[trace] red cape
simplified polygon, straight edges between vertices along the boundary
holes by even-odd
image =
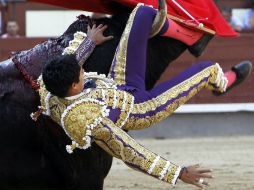
[[[202,19],[207,18],[209,20],[201,21],[206,27],[215,31],[217,36],[228,37],[234,37],[238,35],[227,23],[212,0],[175,0],[183,7],[196,19]],[[71,9],[83,10],[87,11],[104,13],[111,14],[118,12],[111,7],[111,2],[117,2],[130,7],[135,7],[137,3],[144,3],[147,5],[153,5],[156,9],[158,6],[157,0],[70,0],[27,0],[33,2],[37,2],[49,4],[63,7]],[[168,13],[179,18],[186,20],[190,20],[190,18],[182,11],[170,0],[166,0],[168,8]]]

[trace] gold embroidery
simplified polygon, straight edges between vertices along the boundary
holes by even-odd
[[[120,159],[121,159],[118,155],[114,154],[108,147],[108,146],[101,141],[99,140],[95,140],[96,144],[100,146],[102,148],[113,157]]]
[[[113,62],[112,64],[111,71],[110,73],[111,73],[114,68],[115,79],[114,77],[114,80],[115,82],[120,85],[125,85],[126,83],[125,79],[126,69],[126,62],[128,43],[129,37],[131,28],[132,28],[133,21],[136,14],[137,10],[139,6],[136,6],[136,7],[132,12],[130,16],[124,31],[122,35],[121,39],[118,46],[118,50],[116,52],[114,57],[114,61],[116,61],[115,67],[113,68]]]
[[[66,105],[60,102],[58,98],[55,96],[53,96],[48,100],[49,104],[50,112],[50,116],[54,121],[60,125],[61,125],[61,115],[64,111],[66,109]]]
[[[123,160],[126,164],[130,164],[131,168],[147,173],[149,169],[153,169],[152,170],[151,174],[156,177],[159,178],[162,171],[168,163],[164,158],[159,158],[158,162],[154,163],[157,157],[157,155],[145,148],[140,145],[125,132],[121,129],[115,126],[113,122],[106,118],[104,118],[101,124],[94,128],[92,134],[95,138],[101,140],[96,140],[96,144],[97,143],[108,152],[118,158]],[[164,181],[169,180],[168,182],[172,183],[171,175],[173,179],[177,171],[172,169],[166,172],[167,178],[163,178]],[[171,163],[168,167],[177,168],[177,166]]]
[[[166,177],[166,181],[172,183],[173,180],[175,176],[175,174],[177,170],[177,166],[172,166],[168,172],[167,171]]]
[[[186,102],[192,97],[205,86],[207,85],[207,82],[203,82],[199,84],[199,86],[195,89],[191,90],[189,94],[186,96],[179,98],[171,104],[167,106],[165,110],[158,112],[155,115],[151,116],[147,116],[144,118],[140,118],[133,116],[129,118],[127,123],[125,124],[124,129],[129,130],[138,130],[150,127],[151,126],[158,123],[172,114],[178,107]]]
[[[160,174],[164,167],[165,167],[166,163],[164,159],[160,158],[156,165],[155,166],[152,172],[153,175],[159,177]]]
[[[199,84],[203,79],[207,77],[211,77],[209,82],[214,81],[216,77],[218,68],[214,65],[207,68],[188,79],[161,94],[154,98],[148,101],[142,103],[136,104],[134,104],[134,109],[132,113],[135,114],[145,114],[146,112],[153,111],[157,108],[165,104],[170,100],[177,97],[177,96],[183,92],[187,91],[192,87],[195,85]]]
[[[115,90],[116,96],[117,97],[116,102],[116,108],[120,109],[121,111],[119,118],[116,122],[116,126],[121,127],[122,127],[124,122],[128,120],[129,115],[128,113],[130,112],[132,107],[133,107],[133,95],[130,94],[121,90]],[[113,107],[114,103],[114,89],[96,89],[87,94],[88,97],[98,99],[103,98],[103,90],[105,94],[105,100],[104,100],[107,105]],[[126,99],[124,103],[124,100],[124,92],[126,95]],[[122,108],[125,107],[124,109]]]
[[[95,42],[91,41],[87,36],[82,43],[80,45],[75,52],[77,60],[78,60],[80,65],[82,66],[84,63],[86,61],[93,51],[95,47]]]
[[[91,134],[87,134],[87,129],[91,130],[91,125],[95,125],[100,123],[94,121],[99,120],[97,119],[101,118],[105,116],[102,116],[102,106],[97,103],[90,101],[83,101],[85,102],[80,102],[76,104],[71,105],[71,107],[68,111],[68,107],[62,115],[62,126],[69,137],[73,140],[78,143],[80,147],[84,147],[87,143],[84,139],[85,137],[90,136],[91,136]]]
[[[74,100],[59,99],[53,96],[49,99],[49,106],[51,109],[52,116],[55,117],[58,122],[60,122],[60,113],[65,112],[67,106],[70,107],[74,103],[80,101],[77,105],[74,106],[66,112],[66,115],[62,114],[62,119],[66,133],[71,137],[71,139],[78,143],[78,146],[85,146],[87,141],[87,127],[94,119],[101,118],[101,122],[94,126],[91,130],[90,136],[93,136],[97,144],[101,146],[105,150],[112,155],[123,160],[123,161],[132,166],[136,166],[135,169],[146,173],[152,165],[157,156],[157,155],[148,150],[140,145],[133,139],[106,117],[102,117],[100,111],[102,106],[92,102],[80,102],[85,98],[90,98],[95,97],[99,100],[103,95],[102,90],[104,90],[106,99],[105,102],[109,103],[113,106],[113,102],[109,100],[114,98],[113,89],[96,89]],[[124,98],[124,91],[116,90],[117,96],[117,107],[120,108],[125,107],[126,113],[123,110],[123,119],[128,116],[125,115],[130,108],[132,105],[133,96],[127,93]],[[165,159],[161,158],[155,165],[152,174],[158,178],[160,175],[167,162]],[[57,104],[65,106],[56,109],[52,108]],[[48,94],[46,92],[41,92],[42,95]],[[123,106],[124,99],[126,99],[125,106]],[[176,175],[172,172],[171,176]],[[148,124],[150,122],[147,118]],[[82,138],[86,136],[86,139]],[[166,178],[163,179],[165,182]],[[104,126],[105,124],[108,128]]]
[[[44,100],[45,100],[45,99],[49,93],[46,89],[45,85],[42,79],[42,76],[40,76],[37,81],[38,81],[38,82],[40,86],[39,93],[41,105],[43,108],[46,108],[46,104]]]

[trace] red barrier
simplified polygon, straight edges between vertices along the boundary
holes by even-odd
[[[30,49],[36,45],[37,44],[41,43],[47,39],[45,38],[30,38],[20,37],[22,38],[8,39],[0,39],[0,62],[9,58],[10,57],[11,57],[12,52],[16,52],[25,50]]]
[[[254,64],[254,34],[241,34],[239,38],[229,39],[215,38],[209,45],[203,55],[199,59],[195,58],[186,52],[171,65],[165,72],[162,76],[160,82],[173,77],[177,73],[179,73],[190,66],[192,64],[201,60],[211,60],[217,62],[226,70],[231,68],[231,66],[237,63],[242,60],[251,60]],[[192,99],[189,103],[237,103],[254,102],[254,75],[252,71],[251,76],[241,85],[237,88],[233,89],[227,94],[220,97],[216,97],[212,96],[210,91],[204,90]],[[21,38],[17,39],[0,39],[0,61],[4,60],[10,57],[12,51],[19,51],[29,49],[33,47],[37,44],[42,42],[46,40],[46,38]]]
[[[177,73],[179,73],[194,63],[203,60],[211,60],[219,63],[223,67],[224,71],[228,70],[234,65],[239,62],[243,60],[251,60],[254,64],[254,34],[248,33],[243,33],[237,38],[230,38],[226,39],[218,38],[213,39],[207,48],[202,56],[198,59],[190,55],[190,53],[186,52],[173,63],[171,65],[165,72],[162,76],[160,82],[172,77]],[[214,97],[209,90],[204,90],[192,99],[189,103],[237,103],[254,102],[254,72],[252,72],[249,78],[245,82],[221,97]]]

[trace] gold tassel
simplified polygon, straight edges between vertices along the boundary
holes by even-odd
[[[38,111],[37,111],[33,113],[31,113],[30,117],[35,121],[37,121],[41,114],[45,111],[47,110],[43,107],[42,106],[38,106]]]

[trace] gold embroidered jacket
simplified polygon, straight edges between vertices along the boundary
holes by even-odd
[[[113,80],[108,79],[105,75],[98,75],[95,73],[85,73],[86,79],[97,78],[96,83],[97,87],[93,89],[87,89],[77,96],[69,98],[59,98],[50,94],[46,89],[41,78],[37,79],[41,87],[39,91],[41,100],[41,104],[45,109],[44,114],[48,115],[63,128],[72,141],[72,145],[66,146],[68,152],[72,153],[75,148],[87,149],[93,140],[95,142],[111,155],[124,161],[128,166],[132,168],[148,174],[161,180],[171,183],[175,185],[179,175],[181,168],[152,152],[139,144],[122,129],[125,124],[128,123],[128,116],[133,109],[134,97],[127,92],[117,89]],[[113,109],[120,109],[121,113],[118,119],[115,123],[109,118],[110,112]]]
[[[38,80],[40,87],[39,93],[41,100],[41,105],[45,110],[44,114],[49,116],[63,128],[72,141],[72,144],[65,147],[70,154],[76,148],[86,149],[90,147],[92,141],[95,142],[111,155],[124,161],[128,166],[132,168],[148,174],[161,180],[175,185],[182,168],[174,164],[145,148],[139,144],[126,133],[123,129],[131,130],[132,129],[139,129],[147,127],[161,120],[163,114],[159,113],[155,118],[151,118],[152,122],[146,122],[147,119],[137,120],[129,118],[130,113],[136,113],[143,110],[143,106],[134,104],[134,96],[128,92],[118,89],[115,81],[103,75],[99,75],[96,73],[85,73],[85,80],[92,79],[96,81],[96,88],[85,89],[80,95],[68,98],[58,98],[47,91],[41,77]],[[92,52],[95,45],[83,32],[77,32],[74,36],[74,40],[70,42],[68,47],[64,50],[63,54],[75,53],[80,64],[82,65]],[[119,113],[113,122],[112,118],[112,114],[117,109]]]

